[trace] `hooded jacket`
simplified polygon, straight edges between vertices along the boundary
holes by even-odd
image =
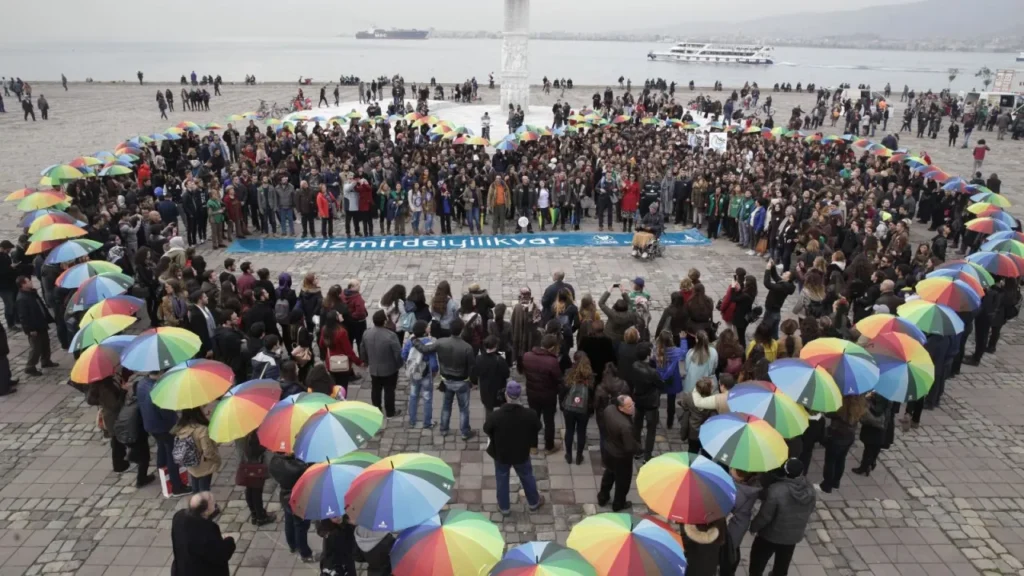
[[[608,319],[605,328],[605,332],[611,339],[615,343],[621,342],[623,338],[624,333],[627,329],[636,325],[636,313],[632,310],[618,311],[606,304],[611,294],[606,291],[601,297],[599,301],[599,307],[606,315]],[[623,293],[621,299],[628,301],[628,297]]]
[[[658,409],[660,396],[666,385],[658,372],[647,360],[633,362],[631,376],[628,382],[633,390],[633,398],[638,408],[649,409]]]
[[[750,532],[774,544],[785,545],[795,545],[804,539],[807,525],[811,514],[815,510],[816,493],[809,480],[804,475],[796,478],[783,478],[774,483],[766,489],[764,501],[757,515],[750,524]]]

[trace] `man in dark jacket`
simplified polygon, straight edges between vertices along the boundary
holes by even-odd
[[[232,573],[228,563],[236,548],[234,538],[222,536],[219,527],[214,520],[220,511],[211,492],[204,492],[191,497],[188,508],[180,510],[173,516],[171,533],[173,557],[170,576],[227,576]]]
[[[487,452],[494,460],[496,480],[496,496],[499,510],[503,516],[511,515],[509,489],[510,471],[514,468],[524,490],[530,511],[535,511],[543,505],[544,499],[538,492],[530,458],[531,448],[535,448],[541,424],[537,413],[520,405],[518,401],[522,392],[522,387],[518,382],[510,381],[505,385],[505,395],[507,402],[488,416],[483,429],[490,439]]]
[[[636,325],[636,313],[629,309],[628,288],[617,285],[613,285],[609,291],[605,291],[599,300],[599,307],[608,317],[605,327],[605,332],[615,345],[622,341],[624,333],[627,329]],[[614,303],[612,307],[608,307],[607,302],[613,289],[619,291],[620,297]]]
[[[875,306],[885,306],[888,310],[890,314],[895,314],[898,307],[904,303],[903,299],[895,294],[895,283],[891,280],[882,280],[880,287],[880,294],[875,302]]]
[[[773,338],[778,339],[782,308],[787,297],[795,292],[795,286],[790,280],[791,274],[787,271],[779,276],[773,260],[767,262],[763,283],[768,292],[765,298],[764,309],[764,318],[760,321],[771,327]]]
[[[613,512],[631,508],[632,503],[626,500],[632,479],[633,465],[633,457],[640,449],[633,433],[631,419],[635,409],[633,401],[629,396],[622,395],[615,399],[613,403],[604,408],[603,416],[604,428],[604,449],[602,453],[604,470],[598,495],[598,504],[603,507],[611,501]],[[615,490],[613,499],[610,495],[613,485]]]
[[[535,347],[524,355],[523,363],[526,380],[528,406],[543,417],[545,448],[548,455],[557,453],[560,448],[555,444],[555,417],[559,394],[563,385],[562,376],[557,353],[559,344],[559,338],[552,334],[546,334],[542,337],[541,346]]]
[[[36,366],[40,359],[42,368],[51,368],[59,366],[51,360],[50,342],[48,332],[48,325],[53,322],[53,318],[43,301],[35,289],[30,278],[22,276],[17,279],[19,291],[15,305],[20,323],[29,340],[30,348],[25,373],[30,376],[43,376]]]
[[[253,325],[260,322],[264,324],[265,334],[272,334],[280,336],[276,319],[269,296],[265,290],[261,289],[255,289],[254,294],[255,302],[254,306],[244,313],[242,321],[242,330],[248,332]]]
[[[362,340],[359,353],[362,360],[367,363],[372,385],[371,394],[372,404],[384,413],[388,419],[402,414],[395,407],[395,394],[398,378],[398,372],[403,364],[401,354],[402,345],[395,332],[384,327],[388,315],[382,310],[377,310],[373,316],[374,327],[365,333]]]
[[[629,384],[632,388],[635,405],[635,413],[633,419],[633,431],[637,444],[640,444],[642,428],[645,419],[647,423],[647,435],[643,453],[636,453],[637,458],[643,457],[645,462],[651,459],[654,447],[656,430],[659,419],[658,409],[660,402],[660,396],[666,385],[649,361],[652,348],[650,342],[641,342],[636,346],[635,360],[632,366]]]
[[[203,358],[212,357],[212,337],[216,330],[216,322],[212,312],[208,307],[208,297],[200,290],[195,290],[189,296],[189,304],[187,308],[188,329],[199,337],[201,342],[200,348],[196,355],[197,358]]]
[[[809,519],[815,508],[816,495],[814,488],[803,474],[803,464],[797,458],[791,458],[782,466],[785,477],[770,485],[765,491],[764,500],[758,513],[751,523],[749,531],[756,535],[751,547],[749,572],[749,576],[762,576],[769,561],[774,554],[775,559],[772,574],[786,574],[793,555],[796,544],[803,540]]]
[[[998,283],[986,290],[981,300],[981,307],[974,319],[975,347],[973,354],[968,358],[964,359],[963,363],[972,366],[978,366],[988,347],[989,337],[996,315],[1003,307],[1003,290],[1004,280],[1000,279]]]
[[[13,263],[11,252],[15,247],[9,240],[2,240],[0,244],[0,297],[4,304],[4,313],[7,329],[12,330],[16,329],[17,319],[15,304],[18,288],[16,282],[17,273]]]
[[[8,355],[10,351],[8,341],[7,332],[0,325],[0,396],[5,396],[17,391],[15,388],[19,382],[10,378],[12,377]]]
[[[481,399],[485,412],[485,418],[489,416],[494,410],[504,404],[505,396],[501,391],[506,386],[510,373],[508,362],[497,353],[500,343],[496,336],[491,335],[483,340],[484,353],[478,355],[470,375],[470,381],[479,388]]]
[[[236,327],[237,315],[233,310],[217,310],[218,325],[211,340],[213,359],[230,366],[235,376],[235,381],[240,383],[248,380],[249,365],[242,353],[243,334]]]
[[[292,553],[298,552],[303,562],[308,563],[314,562],[315,558],[307,540],[310,521],[295,516],[290,505],[290,498],[294,487],[309,465],[299,460],[292,454],[277,453],[272,458],[268,466],[268,472],[280,487],[280,500],[284,514],[284,528],[286,541]],[[339,517],[344,511],[337,511]]]
[[[136,383],[136,397],[144,431],[155,439],[157,447],[157,468],[165,467],[172,487],[172,494],[177,495],[187,494],[191,492],[190,488],[185,486],[181,480],[179,467],[172,457],[174,437],[170,432],[177,422],[177,415],[174,411],[161,408],[152,402],[151,393],[160,374],[151,374],[145,376]]]
[[[565,275],[563,271],[559,270],[552,273],[552,284],[547,287],[543,294],[541,303],[542,307],[542,321],[545,323],[553,317],[552,308],[557,298],[558,293],[564,289],[568,290],[575,301],[575,291],[572,285],[564,281]]]
[[[470,428],[469,419],[471,382],[470,377],[475,357],[475,353],[471,345],[460,337],[465,325],[461,319],[455,318],[450,325],[451,336],[426,344],[420,339],[413,339],[413,346],[423,354],[436,353],[439,365],[439,372],[443,381],[444,395],[439,427],[442,437],[448,434],[453,401],[457,400],[460,412],[460,428],[463,439],[468,440],[476,436],[476,432]]]

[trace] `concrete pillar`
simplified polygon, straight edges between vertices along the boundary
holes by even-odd
[[[509,104],[522,106],[524,110],[529,107],[530,93],[528,54],[529,26],[529,0],[505,0],[504,25],[502,51],[501,86],[501,101],[502,113],[506,115]]]

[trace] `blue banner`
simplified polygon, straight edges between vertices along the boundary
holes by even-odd
[[[493,236],[489,235],[474,236],[460,235],[456,236],[378,237],[343,239],[246,239],[233,241],[226,251],[230,253],[328,252],[402,250],[450,250],[573,247],[599,246],[610,247],[627,247],[632,245],[633,233],[599,233],[577,232],[573,233],[541,233]],[[665,246],[708,246],[711,242],[696,229],[662,234],[661,243]]]

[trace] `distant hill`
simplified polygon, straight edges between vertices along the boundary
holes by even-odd
[[[700,37],[733,35],[764,38],[782,37],[811,38],[843,36],[867,36],[890,39],[920,40],[937,38],[982,40],[1002,36],[1020,36],[1024,31],[1024,13],[1018,0],[925,0],[911,3],[824,13],[810,12],[783,15],[738,22],[685,23],[670,27],[659,27],[648,31],[677,38],[693,37],[698,29]]]

